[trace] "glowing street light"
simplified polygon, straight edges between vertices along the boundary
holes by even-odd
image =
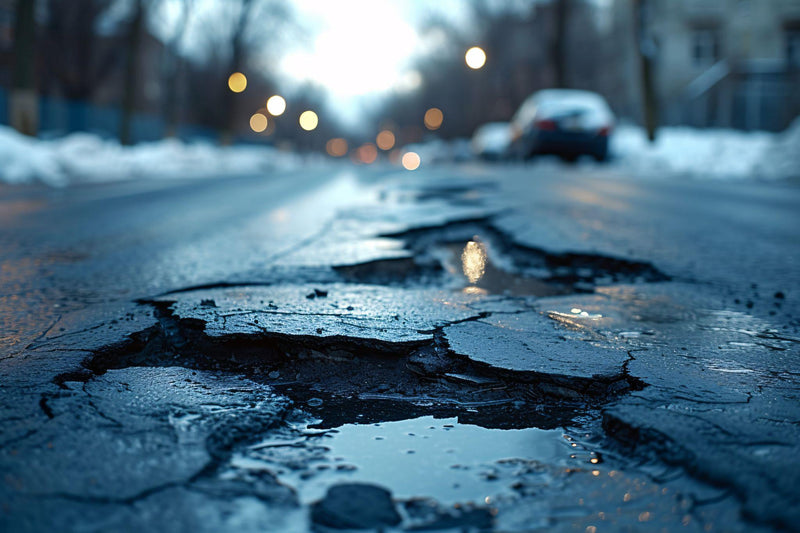
[[[424,116],[424,123],[426,127],[430,130],[435,130],[442,126],[443,118],[443,114],[441,110],[435,107],[427,110]]]
[[[247,85],[247,79],[245,75],[240,72],[235,72],[229,76],[228,81],[228,86],[231,91],[235,93],[240,93],[244,91]]]
[[[378,154],[377,148],[371,143],[366,143],[358,148],[357,153],[357,157],[360,162],[368,165],[373,163],[376,161]]]
[[[260,133],[266,130],[268,125],[268,119],[264,114],[260,113],[256,113],[251,116],[250,121],[250,126],[253,131],[257,133]]]
[[[310,110],[307,110],[300,114],[299,123],[302,129],[308,131],[312,131],[317,127],[318,123],[318,117],[316,113]]]
[[[391,150],[394,146],[396,141],[395,136],[390,130],[383,130],[377,135],[376,139],[376,143],[378,147],[382,150],[386,151]]]
[[[416,170],[420,166],[421,160],[420,156],[415,152],[407,152],[402,156],[401,163],[404,168],[408,170]]]
[[[284,98],[279,95],[273,95],[268,99],[266,104],[266,108],[269,113],[274,116],[279,116],[283,114],[286,108],[286,102]]]
[[[482,68],[485,65],[487,57],[485,51],[481,48],[476,46],[468,49],[465,54],[465,61],[468,67],[475,70]]]
[[[343,138],[334,138],[329,140],[326,144],[326,150],[329,155],[333,157],[341,157],[347,154],[348,148],[347,141]]]

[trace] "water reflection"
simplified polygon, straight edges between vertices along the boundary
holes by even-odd
[[[473,240],[467,243],[461,255],[463,273],[471,283],[475,283],[482,278],[485,272],[486,264],[486,253],[485,246],[478,241]]]
[[[444,266],[451,274],[456,274],[458,270],[458,259],[461,263],[461,270],[469,285],[461,290],[467,294],[503,294],[525,296],[551,296],[571,293],[571,288],[567,286],[540,279],[530,273],[522,272],[508,272],[497,266],[489,255],[489,246],[476,235],[464,246],[457,244],[450,244],[447,248],[453,260]]]

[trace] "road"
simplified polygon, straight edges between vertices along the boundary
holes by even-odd
[[[123,183],[56,189],[33,186],[0,188],[0,376],[0,471],[0,527],[10,531],[73,530],[305,530],[311,523],[335,528],[343,513],[372,526],[583,531],[627,530],[750,531],[797,528],[800,487],[799,383],[800,327],[800,187],[784,183],[707,182],[681,178],[641,179],[611,167],[544,164],[434,167],[404,173],[391,168],[321,166],[266,175]],[[342,500],[379,502],[344,511]],[[388,488],[394,501],[373,486]]]

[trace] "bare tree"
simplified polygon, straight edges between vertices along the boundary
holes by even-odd
[[[46,89],[66,97],[68,101],[68,127],[70,131],[85,130],[87,125],[87,111],[86,104],[113,72],[120,60],[120,47],[114,36],[100,37],[97,30],[98,22],[113,0],[49,0],[46,6],[47,18],[42,33],[43,85]]]
[[[566,88],[568,85],[567,75],[568,59],[567,55],[568,51],[567,45],[570,10],[569,0],[554,0],[554,9],[555,21],[554,34],[551,49],[551,62],[553,67],[555,86],[561,88]]]
[[[264,61],[286,38],[294,35],[296,27],[288,3],[277,0],[228,0],[203,13],[203,18],[197,22],[205,42],[208,73],[214,77],[206,80],[207,89],[201,97],[214,100],[218,111],[214,111],[216,124],[222,144],[231,142],[238,126],[247,122],[242,116],[249,116],[250,107],[254,112],[258,106],[253,107],[252,102],[254,95],[250,89],[253,84],[249,82],[247,93],[239,94],[228,91],[226,84],[228,76],[235,72],[243,72],[250,79],[259,78],[263,81],[269,81],[268,61]],[[257,95],[257,101],[262,101],[267,94]]]
[[[658,106],[653,76],[653,64],[656,51],[656,45],[648,31],[647,24],[650,15],[648,11],[650,4],[645,0],[634,0],[634,27],[637,31],[636,40],[640,66],[643,113],[644,123],[649,141],[654,143],[656,136],[656,131],[658,123]]]
[[[165,67],[163,71],[163,82],[165,89],[164,108],[165,136],[172,137],[176,136],[179,119],[179,103],[178,99],[179,81],[182,77],[185,61],[183,57],[181,47],[195,3],[191,0],[181,0],[181,13],[177,21],[173,32],[166,46],[166,56]]]
[[[18,0],[16,8],[16,19],[14,31],[14,59],[12,89],[10,95],[10,120],[12,127],[27,135],[36,135],[38,128],[38,96],[36,88],[35,71],[35,39],[36,33],[34,16],[35,10],[35,0]]]
[[[147,10],[144,0],[134,0],[133,13],[129,24],[126,47],[126,59],[123,84],[123,95],[121,111],[119,138],[121,144],[126,145],[131,144],[131,126],[132,118],[136,105],[136,82],[140,64],[142,33]]]

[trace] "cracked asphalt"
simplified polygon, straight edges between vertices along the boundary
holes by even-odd
[[[800,191],[795,184],[701,182],[675,177],[646,181],[598,167],[541,165],[431,167],[414,172],[332,165],[261,176],[82,186],[72,188],[0,187],[0,530],[9,531],[298,531],[364,527],[392,530],[599,531],[800,531],[800,237]]]

